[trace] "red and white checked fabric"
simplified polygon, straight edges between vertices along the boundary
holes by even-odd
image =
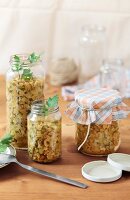
[[[85,90],[86,89],[78,90],[75,94],[75,101],[71,103],[68,107],[66,111],[66,113],[69,117],[70,118],[77,123],[89,125],[88,124],[94,123],[101,124],[109,124],[113,121],[115,121],[121,119],[126,118],[129,112],[130,112],[130,108],[125,104],[122,101],[120,94],[117,90],[113,90],[111,89],[109,90],[105,88],[99,88],[101,89],[97,89]]]

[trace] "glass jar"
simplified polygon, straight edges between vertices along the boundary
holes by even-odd
[[[124,79],[125,80],[126,78],[126,76],[125,71],[123,65],[124,67],[123,60],[121,59],[107,59],[105,60],[104,60],[102,65],[100,69],[100,86],[105,88],[109,88],[118,90],[121,94],[123,97],[125,90],[126,86],[126,82],[127,81],[122,81],[122,74]]]
[[[35,59],[34,62],[30,60],[29,61],[29,56],[32,56],[38,58],[34,53],[30,55],[28,54],[19,55],[15,55],[11,56],[10,61],[10,66],[11,66],[7,73],[6,78],[6,86],[7,108],[7,130],[13,137],[12,145],[17,148],[24,149],[28,148],[27,147],[27,116],[30,111],[32,102],[36,100],[37,99],[42,99],[44,96],[43,92],[44,84],[44,71],[41,59]]]
[[[119,147],[120,143],[120,134],[119,130],[118,121],[112,121],[112,123],[110,124],[94,124],[94,123],[90,125],[90,128],[88,137],[86,141],[82,146],[79,151],[83,153],[84,154],[96,156],[105,156],[111,153],[113,153],[117,151]],[[86,136],[86,135],[88,129],[88,125],[77,124],[76,133],[76,144],[78,148],[83,142]]]
[[[79,44],[79,61],[81,68],[80,80],[85,80],[92,77],[94,75],[99,72],[102,61],[104,59],[105,49],[105,27],[101,26],[93,25],[95,26],[89,25],[84,25],[81,30],[81,32]]]
[[[129,112],[129,108],[122,100],[120,93],[116,90],[104,88],[95,88],[88,90],[83,89],[81,90],[77,90],[75,94],[75,101],[68,105],[66,112],[70,119],[72,119],[76,124],[76,135],[75,137],[77,146],[79,151],[85,154],[95,156],[104,156],[117,151],[119,147],[120,143],[120,134],[118,122],[120,120],[126,118]]]
[[[49,109],[47,114],[43,112],[42,108],[45,103],[46,100],[42,101],[36,101],[32,106],[31,112],[28,116],[28,147],[29,157],[34,161],[40,162],[41,163],[45,163],[54,161],[58,159],[61,155],[61,115],[59,111],[59,107],[57,106],[53,108]]]

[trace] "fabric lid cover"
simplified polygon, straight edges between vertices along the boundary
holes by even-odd
[[[98,89],[84,90],[86,89],[78,90],[75,94],[75,101],[68,105],[68,107],[66,111],[66,113],[71,119],[77,123],[89,125],[88,124],[94,123],[101,124],[109,124],[113,121],[115,121],[121,119],[126,118],[130,110],[127,105],[122,102],[122,98],[117,90],[102,88]]]

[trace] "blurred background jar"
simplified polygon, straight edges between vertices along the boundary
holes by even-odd
[[[11,56],[10,61],[10,68],[7,73],[6,78],[6,87],[7,109],[7,130],[13,137],[12,145],[17,148],[24,149],[28,148],[27,147],[27,116],[30,111],[32,102],[36,100],[36,99],[40,99],[44,97],[43,91],[44,85],[44,71],[42,63],[40,56],[33,53],[31,54],[21,54]]]
[[[79,82],[83,82],[85,80],[90,78],[100,71],[100,67],[104,58],[105,50],[105,44],[106,38],[105,31],[105,27],[101,26],[93,25],[84,25],[81,30],[80,40],[79,45],[79,62],[81,69],[80,75]]]
[[[122,97],[123,96],[124,96],[126,84],[126,76],[125,72],[126,73],[124,69],[124,63],[122,59],[118,59],[114,58],[116,59],[108,59],[104,60],[102,65],[100,69],[100,87],[102,87],[110,89],[115,89],[119,91]]]
[[[45,163],[54,161],[61,157],[61,152],[61,114],[60,114],[58,105],[53,108],[49,108],[48,110],[44,109],[46,108],[46,100],[42,101],[36,101],[32,106],[31,112],[28,117],[28,147],[29,157],[34,161],[40,162],[41,163]]]

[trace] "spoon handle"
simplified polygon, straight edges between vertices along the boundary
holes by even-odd
[[[17,161],[16,163],[25,169],[30,170],[28,171],[34,172],[47,177],[54,179],[61,182],[69,184],[75,186],[82,188],[86,188],[89,187],[85,184],[71,179],[63,177],[64,176],[55,175],[57,174],[52,173],[42,170],[26,165],[21,163]]]

